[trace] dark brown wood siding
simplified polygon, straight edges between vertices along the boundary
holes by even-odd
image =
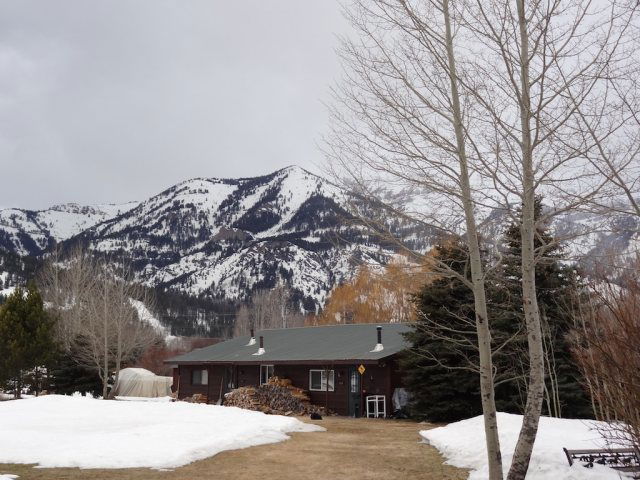
[[[175,367],[173,368],[172,369],[172,379],[173,377],[172,385],[171,387],[173,392],[176,392],[179,387],[179,382],[180,376],[179,371],[179,367]]]
[[[189,366],[179,366],[179,391],[178,398],[182,399],[190,397],[196,394],[201,394],[206,396],[209,403],[215,403],[219,398],[221,382],[222,382],[225,369],[225,366],[219,365],[189,365]],[[192,371],[200,369],[204,369],[208,370],[208,381],[207,385],[192,385]]]
[[[275,365],[274,374],[279,377],[290,379],[293,385],[306,390],[313,404],[326,407],[330,410],[342,415],[348,415],[348,366],[333,366],[329,364],[327,365]],[[316,391],[310,391],[310,370],[322,370],[325,369],[334,370],[334,392]]]
[[[248,386],[259,386],[260,365],[239,365],[236,367],[237,371],[237,387]]]
[[[274,363],[274,375],[291,380],[293,385],[307,391],[312,403],[321,406],[326,406],[330,410],[340,415],[348,415],[348,399],[350,383],[349,378],[349,364],[333,365],[329,363],[324,365],[312,364],[282,364]],[[179,398],[183,399],[197,393],[207,395],[209,403],[216,403],[220,395],[220,387],[223,386],[223,394],[228,391],[227,384],[229,378],[225,378],[225,370],[236,387],[249,386],[258,386],[260,379],[260,364],[244,364],[231,366],[227,365],[180,365],[179,370]],[[388,359],[376,365],[372,364],[365,365],[366,370],[362,378],[363,397],[370,395],[386,395],[387,414],[392,413],[392,407],[391,400],[394,388],[402,386],[395,359]],[[334,392],[309,391],[310,370],[320,370],[325,369],[334,370]],[[192,370],[205,368],[209,370],[208,386],[191,385]],[[356,363],[352,367],[356,367],[360,364]]]

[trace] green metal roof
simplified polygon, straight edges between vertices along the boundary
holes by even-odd
[[[173,364],[190,363],[225,362],[261,363],[268,362],[366,360],[378,360],[400,352],[408,346],[401,334],[410,330],[409,324],[382,324],[382,337],[383,351],[372,352],[377,342],[376,324],[357,324],[261,330],[255,333],[256,344],[249,346],[250,336],[240,337],[189,352],[166,361]],[[264,355],[254,355],[259,349],[259,336],[264,336]]]

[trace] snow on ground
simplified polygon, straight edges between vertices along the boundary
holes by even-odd
[[[597,422],[578,420],[542,417],[528,473],[527,480],[588,480],[592,479],[609,480],[617,480],[621,478],[617,470],[596,464],[593,469],[588,469],[579,464],[570,467],[562,449],[600,448],[605,445],[595,429]],[[483,480],[488,478],[486,450],[484,442],[484,427],[482,415],[473,418],[453,423],[446,426],[419,432],[424,440],[438,449],[447,460],[447,463],[457,467],[471,469],[469,480]],[[522,416],[498,412],[498,423],[505,476],[511,462],[522,421]]]
[[[8,392],[0,391],[0,401],[3,401],[14,400],[15,396],[13,392],[9,393]],[[21,395],[22,400],[23,399],[30,398],[34,397],[34,395],[23,393]]]
[[[144,397],[122,396],[116,396],[115,399],[119,401],[140,402],[169,402],[173,401],[173,397],[168,396],[160,397]]]
[[[3,296],[7,297],[11,295],[15,289],[17,287],[13,286],[12,286],[4,288],[0,288],[0,295]],[[0,285],[6,285],[9,278],[9,272],[4,272],[0,271]]]
[[[68,239],[97,224],[115,217],[136,207],[140,202],[131,202],[123,204],[110,204],[90,206],[84,206],[72,203],[60,205],[56,205],[48,209],[37,212],[37,224],[45,227],[53,238],[57,241]]]
[[[4,289],[0,289],[0,295],[7,297],[11,295],[12,295],[16,288],[17,287],[12,286]]]
[[[19,478],[19,476],[17,475],[10,474],[4,473],[0,473],[0,480],[14,480]]]
[[[146,305],[141,301],[132,299],[130,298],[129,300],[131,304],[136,310],[140,319],[147,322],[149,324],[164,338],[167,343],[174,341],[177,337],[170,334],[169,329],[162,325],[159,319],[154,316],[148,309]]]
[[[35,463],[42,467],[116,468],[173,468],[212,456],[222,451],[278,442],[288,439],[287,433],[323,431],[322,427],[304,423],[294,418],[266,414],[237,408],[181,402],[141,402],[107,401],[78,396],[51,395],[32,399],[0,403],[0,463]]]

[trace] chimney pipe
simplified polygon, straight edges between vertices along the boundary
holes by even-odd
[[[256,344],[256,340],[254,334],[254,328],[251,328],[250,331],[250,339],[247,345],[245,346],[251,346]]]
[[[376,327],[377,333],[377,342],[373,350],[370,351],[371,353],[378,352],[382,351],[384,348],[382,342],[382,329],[381,325]]]
[[[252,355],[262,355],[265,353],[264,344],[264,338],[265,337],[261,336],[259,338],[259,348],[257,352]],[[255,344],[255,340],[254,338],[254,342]]]

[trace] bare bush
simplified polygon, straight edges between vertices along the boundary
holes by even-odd
[[[637,275],[637,269],[640,265],[640,257],[635,262],[634,271],[625,271],[616,283],[609,280],[601,280],[593,285],[591,302],[583,306],[580,317],[580,324],[573,333],[573,353],[577,363],[586,380],[586,386],[591,394],[597,419],[607,422],[607,427],[601,429],[601,434],[609,441],[620,442],[640,448],[640,280]]]

